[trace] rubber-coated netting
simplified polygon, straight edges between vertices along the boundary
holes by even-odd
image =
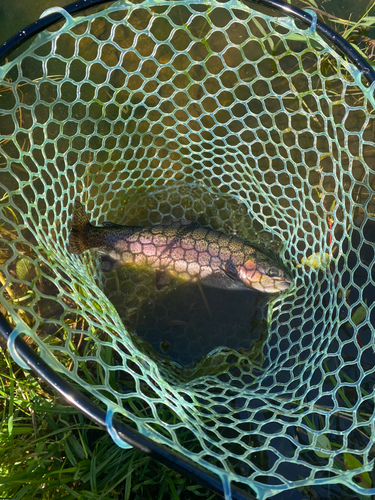
[[[14,334],[25,333],[50,365],[108,409],[108,430],[114,413],[147,436],[174,449],[221,477],[226,487],[232,482],[262,498],[291,487],[338,482],[368,495],[375,455],[372,440],[374,429],[374,278],[371,270],[375,258],[374,141],[374,99],[360,72],[338,55],[312,28],[304,29],[289,18],[268,17],[238,2],[193,1],[171,2],[147,0],[137,5],[121,1],[74,18],[65,13],[65,21],[38,35],[30,47],[1,70],[0,236],[0,300],[16,327]],[[94,223],[153,224],[183,217],[254,242],[277,253],[293,277],[293,287],[265,304],[258,314],[245,302],[229,319],[214,323],[223,306],[212,307],[210,293],[193,329],[190,324],[200,292],[190,288],[177,310],[192,309],[181,320],[168,313],[176,295],[161,300],[149,274],[132,269],[105,272],[97,254],[71,255],[67,246],[73,203],[78,196]],[[159,336],[161,322],[166,320],[174,345]],[[253,318],[238,325],[237,314]],[[205,329],[212,327],[212,335],[202,340]]]

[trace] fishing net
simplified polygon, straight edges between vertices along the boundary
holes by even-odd
[[[1,68],[0,235],[0,308],[13,321],[10,351],[18,359],[11,342],[21,332],[47,363],[107,410],[107,428],[119,446],[126,446],[111,426],[114,415],[158,443],[162,443],[220,477],[228,497],[231,484],[264,499],[291,487],[339,483],[359,493],[374,494],[370,473],[374,465],[374,377],[373,324],[375,216],[374,183],[374,98],[362,74],[336,52],[312,28],[306,29],[289,18],[266,15],[239,2],[192,1],[172,2],[146,0],[138,5],[122,1],[91,10],[74,19],[63,10],[64,20],[38,35],[28,49]],[[96,254],[71,255],[67,246],[73,203],[78,196],[93,221],[150,225],[182,217],[255,243],[279,256],[294,279],[291,289],[266,301],[262,295],[199,289],[198,284],[157,293],[149,271],[129,268],[109,271]]]

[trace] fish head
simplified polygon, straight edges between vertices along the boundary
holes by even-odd
[[[283,269],[279,267],[272,262],[265,261],[260,263],[251,260],[247,260],[243,265],[238,267],[237,271],[240,279],[246,286],[265,293],[279,293],[289,288],[291,284],[292,280],[288,273]]]

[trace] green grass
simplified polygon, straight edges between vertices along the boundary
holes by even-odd
[[[102,428],[93,423],[58,397],[42,382],[35,379],[32,374],[26,373],[10,360],[8,353],[0,349],[0,404],[1,418],[0,441],[0,500],[41,499],[77,499],[104,500],[121,499],[184,500],[198,498],[214,500],[217,496],[165,467],[137,450],[124,450],[119,448]]]

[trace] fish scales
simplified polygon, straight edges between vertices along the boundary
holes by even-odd
[[[200,227],[197,223],[184,220],[179,220],[148,227],[136,226],[121,226],[108,222],[102,228],[91,224],[82,204],[76,200],[75,205],[69,242],[72,253],[79,254],[87,250],[92,250],[108,256],[120,265],[130,263],[155,269],[157,272],[164,271],[170,275],[187,281],[200,280],[203,284],[229,289],[252,288],[263,292],[274,293],[285,290],[290,286],[291,278],[285,270],[279,267],[266,255],[238,237]]]
[[[206,232],[199,240],[194,237],[196,232],[194,229],[190,230],[179,222],[174,222],[169,225],[159,225],[156,230],[152,227],[143,229],[136,235],[132,235],[128,240],[126,229],[123,236],[119,231],[114,242],[111,235],[106,245],[106,252],[112,257],[125,263],[132,262],[145,264],[158,269],[167,268],[172,272],[183,268],[181,261],[188,263],[187,271],[190,279],[197,277],[202,279],[212,272],[221,272],[230,256],[234,265],[242,265],[256,253],[254,249],[239,240],[235,242],[236,252],[230,252],[228,243],[233,243],[234,236],[222,235],[218,233],[214,234]],[[164,230],[167,234],[166,238],[159,233]],[[209,243],[205,240],[208,233]],[[217,243],[220,238],[221,244]]]

